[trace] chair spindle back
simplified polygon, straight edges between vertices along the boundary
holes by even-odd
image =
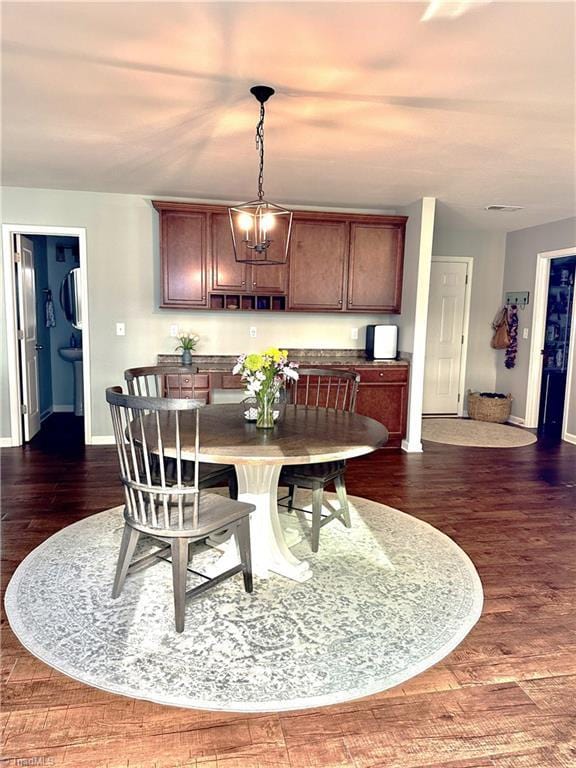
[[[129,394],[147,397],[170,397],[183,398],[190,395],[194,400],[196,384],[195,376],[198,372],[198,368],[194,366],[150,366],[127,369],[124,374]]]
[[[289,402],[299,405],[304,405],[353,412],[356,406],[356,400],[360,376],[353,371],[349,371],[315,368],[300,368],[298,381],[288,381]]]
[[[141,529],[157,533],[192,530],[198,526],[199,496],[199,413],[203,403],[197,400],[150,397],[123,394],[120,386],[106,389],[106,399],[110,406],[122,482],[124,489],[127,516]],[[194,481],[192,485],[183,483],[182,461],[189,462],[193,447]],[[166,472],[167,460],[175,464],[173,478],[168,478]],[[183,448],[188,456],[182,459]]]

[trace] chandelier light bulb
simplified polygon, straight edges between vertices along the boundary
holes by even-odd
[[[266,232],[270,230],[274,227],[274,217],[271,213],[262,214],[261,223],[262,230]]]
[[[251,215],[246,213],[241,213],[238,218],[238,224],[241,229],[246,232],[251,229],[253,224],[253,220]]]

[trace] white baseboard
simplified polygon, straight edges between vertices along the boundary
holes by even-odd
[[[422,443],[419,441],[409,442],[406,440],[402,440],[401,447],[404,452],[411,453],[419,453],[423,452]]]
[[[563,435],[562,439],[565,441],[576,445],[576,435],[567,432]]]
[[[512,424],[521,426],[525,426],[525,421],[523,418],[512,415],[509,416],[508,421]]]
[[[41,423],[43,421],[50,416],[53,412],[53,408],[52,406],[48,407],[45,411],[41,413],[40,418]]]
[[[115,445],[115,439],[113,435],[93,435],[90,440],[88,444],[93,445]]]
[[[57,413],[63,413],[74,412],[74,405],[53,405],[52,408],[52,412]]]
[[[12,437],[0,437],[0,448],[13,447]]]

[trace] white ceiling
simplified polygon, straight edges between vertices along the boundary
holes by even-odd
[[[571,2],[494,3],[481,5],[457,17],[420,21],[427,3],[109,3],[17,3],[3,3],[3,181],[4,185],[103,191],[240,201],[255,196],[257,159],[253,141],[259,106],[248,91],[253,83],[271,84],[277,91],[267,110],[265,191],[272,200],[285,204],[380,209],[404,205],[426,195],[438,197],[443,209],[465,225],[510,230],[574,215],[575,186],[574,35],[575,5]],[[489,203],[521,204],[526,210],[512,214],[490,214],[482,210]]]

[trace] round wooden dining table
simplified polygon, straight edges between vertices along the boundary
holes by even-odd
[[[385,426],[373,419],[348,412],[298,405],[288,405],[282,419],[271,429],[260,429],[244,418],[241,404],[214,404],[202,408],[200,412],[200,445],[199,458],[202,462],[234,465],[237,473],[239,500],[253,504],[257,507],[251,515],[250,524],[253,573],[265,579],[270,571],[298,581],[305,581],[313,575],[307,560],[299,560],[290,550],[279,518],[277,504],[278,481],[282,465],[308,464],[347,459],[370,453],[385,443],[389,436]],[[194,460],[194,425],[191,417],[189,431],[183,418],[181,425],[182,459]],[[222,548],[226,564],[237,557],[234,542],[211,541]]]

